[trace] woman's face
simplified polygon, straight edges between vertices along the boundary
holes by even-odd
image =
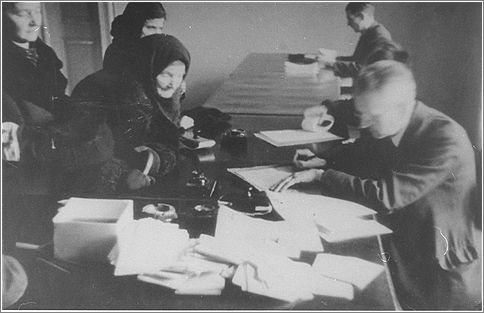
[[[142,30],[141,38],[151,35],[156,34],[162,34],[162,32],[164,25],[165,19],[163,18],[154,18],[156,19],[152,19],[146,20]]]
[[[184,63],[180,61],[174,61],[164,69],[161,73],[156,76],[156,88],[158,95],[164,98],[171,98],[176,90],[180,87],[183,81],[184,76],[186,72],[186,68]]]
[[[39,33],[42,18],[41,9],[40,3],[36,2],[18,2],[13,5],[13,8],[6,12],[6,16],[13,26],[13,32],[12,36],[15,41],[22,43],[29,42],[33,42],[37,40]]]

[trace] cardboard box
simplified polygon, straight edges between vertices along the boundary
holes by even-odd
[[[74,262],[90,261],[101,262],[108,262],[108,255],[116,242],[117,236],[124,227],[133,220],[133,200],[128,200],[71,198],[66,201],[64,206],[60,208],[57,214],[53,219],[54,227],[54,254],[56,258],[67,261]]]

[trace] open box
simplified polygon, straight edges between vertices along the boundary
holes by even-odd
[[[67,261],[74,262],[90,261],[101,262],[108,262],[108,255],[115,244],[119,233],[125,226],[133,220],[133,200],[71,198],[63,202],[65,205],[59,209],[57,215],[53,218],[54,230],[54,254],[56,258]]]

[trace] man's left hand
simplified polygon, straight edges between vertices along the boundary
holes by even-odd
[[[318,169],[311,169],[305,171],[297,172],[287,177],[277,184],[271,187],[270,190],[277,192],[281,192],[286,190],[292,186],[299,183],[309,183],[321,180],[324,170]]]

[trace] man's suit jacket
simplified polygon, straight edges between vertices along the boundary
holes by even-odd
[[[361,34],[353,54],[352,56],[344,57],[338,57],[337,61],[345,61],[350,63],[335,62],[337,76],[346,77],[352,77],[356,75],[360,67],[361,66],[367,63],[367,59],[371,54],[380,44],[390,42],[392,41],[390,32],[382,25],[377,22]]]
[[[322,178],[322,189],[324,194],[358,202],[378,210],[380,220],[391,228],[394,232],[391,237],[393,251],[392,262],[398,257],[398,276],[408,282],[409,278],[414,280],[408,286],[419,286],[424,293],[433,288],[441,288],[442,283],[425,281],[431,271],[452,272],[453,278],[465,283],[465,278],[459,277],[459,266],[470,263],[480,257],[480,239],[482,235],[475,226],[477,208],[472,207],[472,198],[476,183],[475,157],[471,144],[465,131],[460,125],[447,116],[417,101],[412,117],[396,147],[390,138],[376,140],[367,135],[359,139],[351,146],[341,146],[342,149],[327,156],[332,168],[325,171]],[[412,294],[420,291],[411,290]]]
[[[341,151],[338,156],[334,155],[334,167],[341,170],[327,169],[322,178],[323,191],[329,194],[354,200],[366,204],[383,214],[388,214],[388,220],[394,231],[394,236],[403,240],[408,253],[415,254],[418,248],[432,248],[432,256],[436,258],[443,269],[448,269],[460,264],[470,262],[477,257],[473,236],[474,211],[471,204],[471,196],[476,183],[475,158],[471,144],[464,129],[449,117],[421,103],[417,102],[409,124],[404,132],[399,144],[396,148],[390,140],[376,140],[372,138],[364,138],[353,147],[347,149],[361,149],[357,154]],[[442,236],[447,237],[447,245]],[[420,251],[426,255],[428,251]],[[367,154],[362,156],[364,150]]]

